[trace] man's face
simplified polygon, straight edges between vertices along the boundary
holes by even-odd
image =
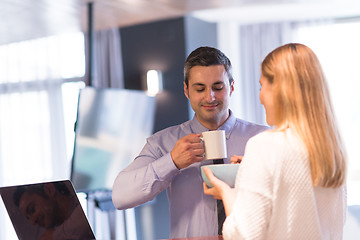
[[[234,88],[233,83],[230,85],[228,76],[223,65],[214,65],[212,66],[196,66],[190,69],[188,86],[188,88],[184,82],[184,90],[185,94],[190,101],[191,106],[201,124],[210,129],[216,129],[225,122],[229,115],[229,110],[228,108],[231,94]]]
[[[34,225],[37,225],[44,228],[50,228],[54,227],[56,221],[55,220],[56,216],[55,211],[55,202],[50,199],[35,193],[29,193],[25,192],[21,197],[19,205],[20,210],[25,217]]]

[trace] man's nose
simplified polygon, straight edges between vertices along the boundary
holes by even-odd
[[[33,215],[27,215],[27,219],[32,223],[30,224],[36,225],[36,217]]]
[[[208,90],[206,93],[206,98],[207,102],[211,102],[215,100],[215,92],[212,90]]]

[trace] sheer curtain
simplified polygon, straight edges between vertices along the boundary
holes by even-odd
[[[85,71],[84,46],[84,38],[82,33],[60,36],[15,43],[0,47],[0,111],[0,186],[64,178],[69,178],[69,151],[66,147],[66,133],[64,119],[64,103],[67,99],[62,90],[64,83],[75,81],[81,81]],[[96,33],[96,57],[94,87],[110,87],[123,88],[123,82],[120,35],[118,29],[111,29]]]
[[[120,31],[118,28],[114,28],[110,29],[103,30],[94,32],[94,57],[92,86],[96,88],[124,88],[123,74],[122,59],[121,44]]]
[[[67,158],[64,123],[62,93],[61,88],[65,78],[70,76],[77,77],[82,76],[84,71],[83,64],[84,58],[82,33],[78,35],[53,37],[5,45],[0,47],[0,61],[1,65],[0,74],[0,162],[1,166],[0,173],[0,185],[7,185],[56,179],[69,178],[69,159]],[[73,41],[81,42],[78,50],[69,48],[75,45]],[[70,66],[75,64],[81,68],[71,70]]]
[[[68,179],[70,171],[70,155],[67,151],[66,134],[64,120],[62,84],[65,78],[82,76],[84,72],[84,42],[82,33],[33,40],[0,46],[0,160],[0,186],[4,186],[38,182],[61,179]],[[12,239],[13,230],[1,203],[0,224],[1,228],[0,233],[0,239]]]
[[[260,65],[264,57],[272,50],[276,47],[293,40],[293,36],[296,31],[296,24],[287,22],[275,23],[266,23],[247,25],[240,25],[235,22],[222,22],[218,24],[218,46],[231,60],[233,67],[233,73],[235,89],[231,99],[230,107],[236,116],[245,120],[261,124],[266,124],[265,112],[259,100],[259,91]]]
[[[244,112],[243,113],[247,120],[253,122],[261,124],[266,124],[265,110],[260,103],[259,96],[259,90],[260,88],[259,81],[261,73],[260,65],[265,56],[273,49],[281,45],[293,41],[294,24],[285,22],[283,23],[267,23],[251,25],[240,26],[240,44],[241,68],[241,90],[240,88],[242,99]]]
[[[93,53],[93,60],[94,60],[92,72],[93,76],[91,80],[91,86],[95,88],[124,88],[123,71],[120,30],[117,28],[113,28],[111,29],[102,30],[94,32],[93,41],[94,46]],[[122,211],[102,211],[94,206],[94,203],[90,201],[88,210],[89,216],[88,214],[89,221],[92,226],[96,236],[99,239],[121,239],[136,240],[135,217],[134,209],[130,209]],[[88,75],[86,75],[87,85],[90,85]],[[89,52],[87,52],[87,62],[89,59]],[[88,46],[88,38],[85,45]],[[126,223],[124,222],[126,218]]]
[[[85,70],[85,44],[83,32],[67,35],[44,38],[0,46],[0,182],[0,186],[4,186],[64,179],[69,179],[73,147],[74,133],[73,129],[76,118],[76,111],[78,92],[83,85]],[[120,33],[118,29],[111,29],[95,33],[96,37],[94,72],[93,86],[99,88],[110,87],[123,88]],[[15,239],[15,233],[3,205],[0,203],[0,239]],[[108,226],[105,221],[102,228],[107,230]],[[108,237],[106,230],[104,237]]]

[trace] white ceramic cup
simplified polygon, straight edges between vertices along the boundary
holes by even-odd
[[[218,159],[222,159],[227,158],[226,138],[225,131],[223,130],[215,130],[213,131],[207,131],[202,133],[201,140],[203,141],[205,152],[205,156],[203,157],[207,160]]]

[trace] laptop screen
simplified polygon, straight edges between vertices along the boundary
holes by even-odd
[[[14,186],[0,188],[0,194],[15,230],[19,239],[40,239],[69,239],[84,240],[95,239],[95,237],[72,185],[69,180],[60,181]]]

